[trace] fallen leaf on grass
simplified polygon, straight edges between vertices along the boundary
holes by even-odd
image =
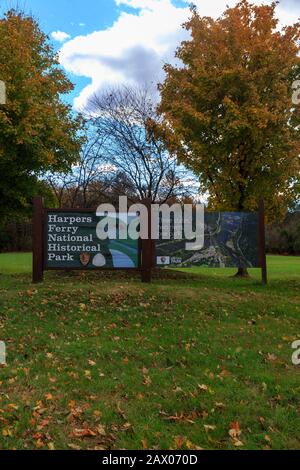
[[[183,413],[177,414],[170,416],[168,416],[165,412],[161,411],[159,415],[163,418],[162,419],[171,421],[180,422],[186,422],[190,424],[194,424],[197,417],[197,413],[195,412],[189,415]]]
[[[18,410],[18,406],[16,404],[10,403],[12,404],[8,404],[6,408],[8,412],[9,411],[14,411]]]
[[[85,437],[94,437],[98,434],[95,432],[88,428],[86,428],[80,429],[76,428],[70,433],[70,437],[82,438]]]
[[[141,442],[143,450],[148,450],[148,444],[146,440],[142,440]]]
[[[275,361],[277,360],[277,356],[274,354],[272,354],[268,353],[267,356],[267,360],[273,362],[271,361]]]
[[[98,434],[99,435],[101,436],[105,436],[106,434],[105,427],[103,425],[99,424],[96,428],[96,430]]]
[[[224,369],[223,369],[219,375],[221,377],[227,377],[231,376],[231,372]]]
[[[208,432],[212,430],[215,430],[216,428],[216,426],[214,425],[204,425],[204,428],[206,432]]]
[[[68,443],[68,447],[73,450],[81,450],[81,447],[77,445],[70,443],[69,445]]]
[[[234,422],[231,422],[230,425],[229,435],[233,441],[233,445],[237,447],[240,447],[244,445],[242,441],[239,438],[242,432],[238,421]]]
[[[41,421],[37,427],[38,431],[42,430],[42,429],[48,425],[51,419],[50,417],[49,419],[45,419]]]
[[[231,438],[236,438],[240,436],[241,434],[240,425],[239,427],[239,422],[232,422],[231,421],[230,426],[229,434]]]
[[[38,439],[35,443],[35,447],[38,449],[39,449],[45,446],[44,442],[42,440]]]
[[[207,385],[203,384],[198,384],[198,388],[203,391],[208,391],[209,387]]]
[[[147,386],[150,386],[152,383],[152,381],[150,377],[148,376],[144,376],[143,384]]]
[[[27,295],[32,296],[38,293],[38,291],[34,289],[28,289],[27,291]]]
[[[240,447],[244,446],[243,442],[237,439],[235,439],[234,442],[234,446],[239,447]]]
[[[226,408],[226,405],[221,402],[216,402],[215,404],[216,408],[222,409]]]
[[[76,428],[70,433],[70,437],[81,438],[87,437],[104,436],[106,435],[105,427],[103,425],[99,424],[93,429],[87,428]]]

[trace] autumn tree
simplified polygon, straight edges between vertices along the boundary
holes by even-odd
[[[51,46],[46,35],[41,31],[37,22],[30,16],[11,10],[0,21],[0,79],[6,84],[6,103],[0,106],[0,223],[6,215],[18,213],[28,206],[32,196],[43,188],[39,176],[46,171],[62,171],[68,168],[72,162],[77,160],[81,144],[81,119],[73,115],[70,107],[62,101],[63,96],[72,90],[73,86],[59,66],[58,59]]]
[[[183,42],[175,55],[182,63],[178,66],[165,65],[166,79],[160,88],[162,98],[160,110],[164,118],[164,131],[168,131],[169,145],[182,161],[198,175],[203,189],[209,193],[209,208],[214,209],[238,211],[257,210],[259,199],[264,198],[269,220],[285,212],[288,202],[294,198],[299,174],[299,117],[300,107],[292,104],[293,83],[300,75],[299,41],[300,35],[299,23],[279,30],[276,15],[276,1],[269,6],[256,6],[244,0],[228,10],[216,21],[209,17],[201,17],[194,7],[190,19],[185,25],[191,36],[190,40]]]

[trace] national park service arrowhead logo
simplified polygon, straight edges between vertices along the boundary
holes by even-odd
[[[91,256],[89,253],[81,253],[80,256],[80,261],[83,266],[87,266],[89,264]]]

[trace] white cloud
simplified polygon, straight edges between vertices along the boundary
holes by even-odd
[[[65,42],[67,40],[71,38],[71,37],[68,33],[60,31],[55,31],[51,33],[51,37],[55,40],[59,42]]]
[[[180,27],[188,18],[190,0],[186,0],[186,7],[175,7],[171,0],[115,0],[116,5],[121,7],[126,5],[136,10],[131,13],[121,12],[118,19],[112,26],[105,30],[96,31],[87,35],[80,35],[64,44],[60,52],[60,59],[63,66],[71,73],[91,79],[91,84],[87,86],[75,100],[74,104],[76,108],[81,108],[86,102],[90,95],[99,89],[114,84],[128,83],[139,84],[150,82],[156,83],[163,79],[163,63],[168,62],[174,62],[174,51],[188,33]],[[218,17],[226,9],[226,5],[233,6],[237,0],[193,0],[198,7],[200,14],[209,16]],[[289,0],[284,0],[287,2],[278,8],[278,13],[282,22],[291,24],[297,20],[296,10],[287,9]],[[269,4],[272,0],[252,0],[253,3],[261,4],[262,3]],[[63,41],[68,38],[64,37]]]

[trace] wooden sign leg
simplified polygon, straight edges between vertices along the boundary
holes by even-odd
[[[265,231],[265,212],[264,201],[260,199],[259,206],[259,240],[260,262],[262,277],[262,285],[266,285],[268,281],[267,278],[267,271],[266,252]]]
[[[33,283],[38,283],[43,281],[43,225],[44,210],[43,205],[43,198],[39,196],[33,199],[33,258],[32,275],[32,279]]]
[[[151,238],[151,198],[146,198],[143,202],[147,209],[148,213],[148,239],[144,240],[141,240],[141,270],[142,282],[147,283],[151,283],[152,273],[152,264],[153,266],[152,257],[152,248],[153,246]]]

